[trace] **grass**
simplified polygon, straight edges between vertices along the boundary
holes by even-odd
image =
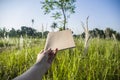
[[[85,56],[83,56],[84,48],[84,43],[82,39],[75,39],[76,47],[77,48],[72,49],[68,49],[63,51],[59,51],[51,67],[47,73],[43,76],[43,80],[119,80],[120,78],[120,42],[118,41],[116,42],[112,40],[94,39],[90,40],[89,48],[88,50],[88,54]],[[21,74],[29,68],[35,63],[36,57],[38,53],[42,48],[43,50],[45,40],[37,39],[38,40],[33,39],[31,43],[29,45],[27,39],[25,39],[24,44],[25,44],[23,49],[15,48],[11,48],[10,50],[6,50],[0,53],[0,80],[10,80],[17,76]]]

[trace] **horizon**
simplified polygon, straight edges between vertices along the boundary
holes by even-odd
[[[76,0],[76,6],[75,13],[71,15],[71,16],[68,20],[68,22],[67,27],[71,29],[72,29],[75,34],[79,34],[83,32],[82,26],[81,25],[81,21],[85,22],[87,16],[90,16],[88,26],[89,24],[89,30],[91,30],[95,28],[101,29],[103,30],[108,27],[118,32],[120,32],[120,25],[119,20],[120,22],[120,15],[119,17],[120,12],[119,10],[120,4],[119,6],[120,1],[118,0],[98,0],[89,1],[89,2],[86,0]],[[35,29],[39,31],[43,30],[42,29],[42,25],[44,26],[45,30],[51,31],[50,25],[55,21],[54,19],[50,17],[52,15],[44,15],[44,13],[41,7],[40,1],[43,1],[41,0],[18,0],[10,0],[12,1],[6,0],[1,0],[0,3],[0,28],[2,28],[4,27],[8,29],[14,28],[16,29],[20,29],[22,25],[23,26],[31,27]],[[32,26],[32,24],[31,20],[34,19],[34,23],[33,27]]]

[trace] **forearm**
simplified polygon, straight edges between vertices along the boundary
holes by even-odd
[[[47,49],[49,50],[43,51],[39,54],[38,55],[37,59],[36,64],[35,64],[28,70],[26,72],[19,76],[12,80],[41,80],[42,78],[42,77],[49,68],[50,67],[53,60],[57,51],[57,48],[55,52],[54,53],[51,49]]]
[[[12,80],[41,80],[42,78],[42,77],[46,71],[46,68],[44,68],[45,66],[41,63],[37,63],[35,64],[31,67],[31,68],[21,75],[17,77],[14,79]]]

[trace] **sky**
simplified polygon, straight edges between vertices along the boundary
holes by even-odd
[[[89,21],[88,26],[89,24],[89,29],[91,30],[95,28],[103,29],[103,30],[108,27],[113,28],[111,29],[118,31],[116,32],[120,32],[120,0],[76,0],[76,6],[75,13],[71,15],[69,19],[68,20],[67,27],[74,31],[75,34],[78,34],[83,32],[83,29],[81,25],[81,22],[84,22],[84,24],[88,15],[89,17]],[[28,27],[32,26],[32,24],[31,20],[34,19],[34,23],[33,28],[38,29],[36,30],[41,31],[42,25],[44,26],[44,30],[48,30],[51,31],[50,25],[55,21],[51,16],[50,14],[44,15],[44,13],[42,9],[41,10],[42,4],[41,6],[40,1],[44,1],[42,0],[0,0],[0,28],[2,28],[4,27],[10,30],[11,28],[20,29],[21,26],[28,26]]]

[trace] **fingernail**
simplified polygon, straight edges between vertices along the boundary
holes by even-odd
[[[51,50],[51,48],[47,49],[50,50]]]

